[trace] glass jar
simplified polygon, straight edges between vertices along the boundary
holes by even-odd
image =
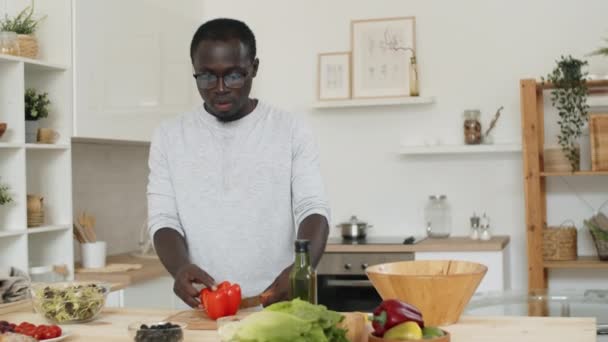
[[[445,195],[435,196],[437,195],[430,195],[425,210],[425,216],[427,235],[431,238],[446,238],[450,236],[451,232],[451,209],[447,200],[447,196]]]
[[[464,140],[465,144],[480,144],[482,140],[482,135],[480,119],[480,110],[465,110],[464,115]]]
[[[4,54],[17,56],[20,55],[20,51],[17,34],[14,32],[8,32],[4,31],[0,33],[0,54]]]

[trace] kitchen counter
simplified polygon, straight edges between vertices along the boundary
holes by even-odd
[[[340,252],[351,253],[390,253],[413,252],[475,252],[502,251],[509,243],[509,236],[494,236],[490,241],[474,241],[466,237],[452,237],[444,239],[426,239],[416,244],[411,245],[397,244],[342,244],[329,241],[326,247],[325,253],[336,253]],[[107,263],[136,264],[142,264],[142,269],[123,272],[107,273],[75,273],[75,279],[82,281],[94,280],[108,282],[114,284],[113,289],[119,289],[147,281],[170,276],[158,258],[144,258],[136,257],[129,253],[107,257]]]
[[[494,236],[488,241],[472,240],[467,237],[453,237],[442,239],[432,239],[428,238],[416,244],[363,244],[348,244],[328,242],[325,253],[336,253],[340,252],[347,253],[389,253],[412,252],[475,252],[502,251],[508,244],[510,240],[509,236]]]
[[[589,342],[596,341],[595,318],[576,318],[514,317],[463,317],[459,323],[444,328],[452,334],[451,342],[511,342],[566,341]],[[170,311],[140,310],[127,309],[106,309],[97,320],[89,323],[63,326],[73,334],[67,341],[132,341],[128,334],[127,328],[130,323],[143,320],[148,321],[161,320],[176,312]],[[40,316],[27,309],[17,311],[3,315],[1,319],[16,323],[27,321],[37,324],[45,323]],[[219,338],[216,331],[199,331],[185,330],[185,341],[218,342]]]
[[[108,282],[114,284],[113,289],[121,289],[136,284],[157,279],[161,277],[170,277],[170,275],[166,270],[158,258],[142,258],[133,256],[131,253],[126,253],[107,257],[106,264],[116,263],[123,264],[142,264],[141,269],[122,272],[104,273],[96,273],[92,272],[82,273],[75,273],[75,280],[82,281],[88,281],[92,280]]]

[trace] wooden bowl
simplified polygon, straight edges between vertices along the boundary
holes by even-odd
[[[7,129],[7,124],[3,122],[0,122],[0,138],[1,138]]]
[[[462,313],[487,271],[487,267],[481,264],[471,262],[447,260],[443,261],[427,261],[421,260],[390,263],[371,266],[366,269],[367,276],[383,299],[397,299],[415,306],[422,312],[425,325],[432,326],[443,326],[452,324],[458,321]]]
[[[369,342],[416,342],[414,341],[421,342],[450,342],[450,335],[448,331],[442,330],[445,334],[444,336],[428,339],[407,340],[403,340],[385,339],[380,337],[374,336],[374,335],[370,333],[368,339]]]

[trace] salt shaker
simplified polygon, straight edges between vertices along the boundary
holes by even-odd
[[[471,224],[470,238],[473,240],[477,240],[480,238],[479,234],[479,230],[480,218],[474,213],[472,217],[470,218]]]
[[[480,239],[484,241],[487,241],[491,239],[490,226],[490,221],[488,215],[487,217],[485,213],[484,214],[481,220],[481,226],[480,224],[481,230]]]

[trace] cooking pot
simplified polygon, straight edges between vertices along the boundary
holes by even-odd
[[[340,223],[335,227],[341,228],[342,232],[342,237],[346,239],[361,239],[365,238],[366,234],[366,230],[373,227],[373,226],[361,221],[353,214],[348,222]]]

